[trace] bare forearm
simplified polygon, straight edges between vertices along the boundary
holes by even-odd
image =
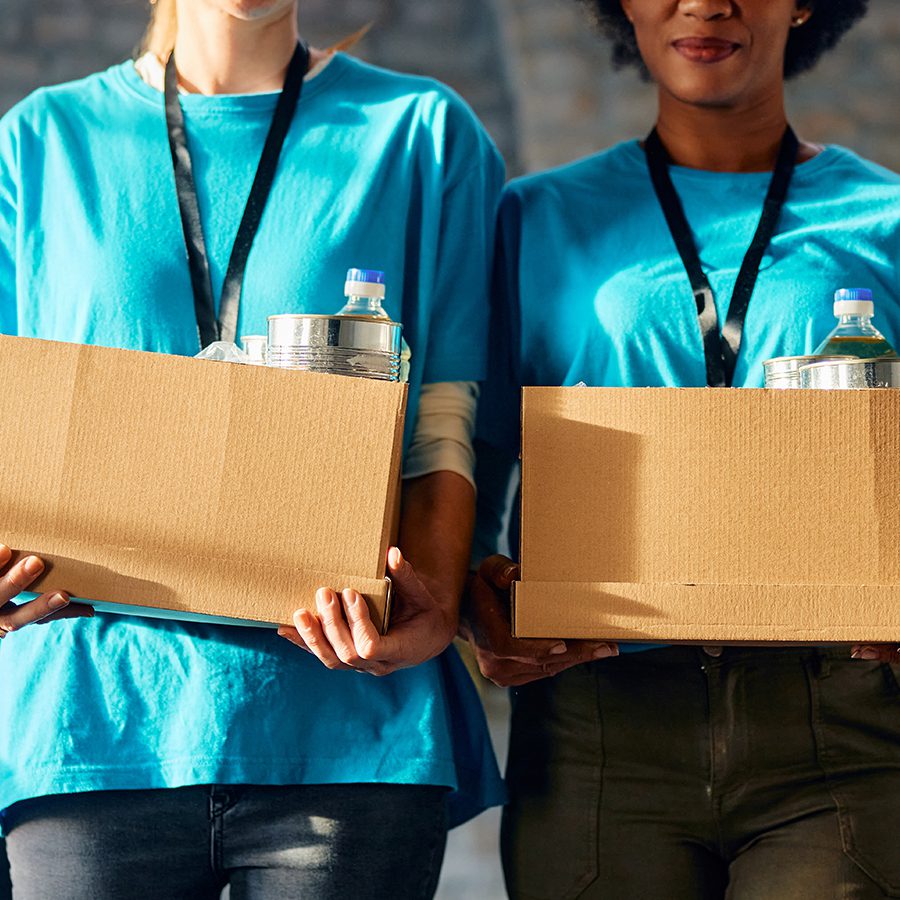
[[[454,619],[458,616],[459,602],[468,566],[474,521],[475,493],[470,483],[463,477],[453,472],[440,471],[404,482],[402,500],[399,546],[422,580],[432,593],[447,609]]]

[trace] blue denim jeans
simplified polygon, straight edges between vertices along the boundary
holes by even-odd
[[[900,668],[849,659],[849,649],[710,648],[670,647],[591,663],[515,691],[508,772],[510,803],[505,811],[502,844],[507,885],[513,900],[874,900],[900,897]]]
[[[18,803],[8,810],[8,844],[14,900],[217,900],[225,884],[229,886],[231,900],[347,900],[424,900],[435,893],[446,841],[445,790],[439,787],[377,784],[305,786],[202,786],[156,790],[99,792],[50,796]]]

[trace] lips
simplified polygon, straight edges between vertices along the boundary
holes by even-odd
[[[720,62],[730,57],[740,49],[741,44],[723,39],[708,37],[689,37],[676,40],[672,44],[673,48],[682,56],[692,62],[709,64]]]

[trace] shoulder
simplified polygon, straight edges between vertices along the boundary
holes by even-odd
[[[360,101],[374,104],[383,103],[416,108],[429,122],[449,111],[476,124],[477,119],[464,100],[449,87],[433,78],[390,70],[342,53],[338,53],[335,60],[341,71],[341,79],[345,89],[351,89]]]
[[[647,174],[642,152],[636,140],[621,142],[603,151],[560,166],[514,179],[505,187],[501,205],[502,210],[509,212],[526,211],[530,208],[561,204],[566,206],[574,202],[604,203],[612,199],[620,202],[622,186],[629,183],[648,184]]]
[[[14,106],[0,120],[0,134],[3,140],[8,140],[12,136],[30,132],[41,136],[54,121],[76,118],[86,119],[94,115],[102,115],[103,108],[117,105],[124,84],[123,73],[124,67],[132,65],[130,61],[81,79],[37,89]]]
[[[822,152],[807,163],[798,166],[798,173],[804,173],[806,166],[810,166],[809,177],[816,176],[819,181],[827,183],[833,188],[843,186],[854,188],[865,186],[877,189],[881,188],[889,192],[900,192],[900,174],[884,166],[863,157],[849,149],[838,145],[827,145]]]
[[[488,157],[499,161],[499,155],[489,135],[467,102],[450,87],[433,78],[389,70],[343,54],[338,54],[335,60],[341,68],[341,89],[349,95],[348,100],[363,107],[371,115],[382,115],[403,121],[407,128],[424,133],[435,146],[460,157],[470,156],[471,164]]]

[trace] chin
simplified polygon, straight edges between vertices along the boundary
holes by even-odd
[[[249,21],[276,17],[295,7],[296,0],[224,0],[221,4],[221,8],[230,15],[236,18]]]
[[[670,81],[659,81],[665,90],[678,101],[684,104],[701,108],[731,108],[739,104],[746,93],[743,85],[736,84],[734,79],[713,76],[712,72],[699,77],[674,79]]]
[[[677,100],[686,105],[704,109],[732,109],[740,105],[740,101],[735,96],[728,92],[710,92],[682,93],[670,92]]]

